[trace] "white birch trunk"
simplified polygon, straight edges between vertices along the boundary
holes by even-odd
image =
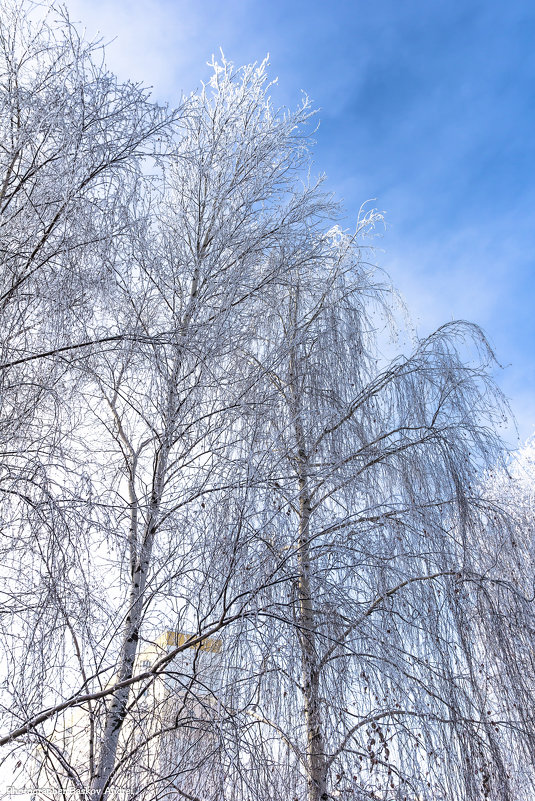
[[[327,789],[327,766],[320,701],[320,668],[317,647],[316,619],[312,599],[310,576],[311,571],[310,556],[310,518],[311,506],[307,491],[306,480],[300,476],[298,562],[298,614],[297,619],[301,651],[304,698],[304,714],[306,727],[307,745],[306,759],[308,772],[307,779],[308,801],[324,801],[328,798]]]
[[[129,597],[129,611],[126,619],[116,681],[120,682],[131,678],[137,650],[145,592],[153,545],[160,511],[164,480],[170,444],[166,443],[159,454],[156,470],[149,515],[139,556],[134,560]],[[110,705],[107,712],[96,772],[91,784],[92,801],[106,798],[108,783],[114,767],[121,728],[125,719],[130,687],[124,687],[113,694]]]
[[[307,742],[306,750],[307,786],[308,801],[327,801],[327,773],[328,767],[326,759],[320,696],[320,661],[317,651],[317,622],[312,597],[311,574],[310,533],[311,503],[308,472],[309,472],[305,435],[301,418],[300,402],[296,376],[296,352],[292,352],[290,360],[290,381],[291,407],[297,451],[297,465],[299,496],[299,521],[297,563],[298,571],[298,602],[296,619],[300,645],[304,699],[303,706]]]
[[[177,387],[182,360],[184,339],[194,311],[198,287],[198,265],[193,274],[189,295],[189,301],[180,327],[182,331],[181,341],[177,344],[173,368],[169,377],[167,405],[163,439],[157,454],[148,518],[138,555],[138,515],[139,507],[135,489],[135,473],[137,457],[133,452],[129,488],[131,508],[130,528],[131,574],[128,614],[126,619],[116,681],[121,682],[131,678],[138,645],[145,593],[153,546],[161,511],[161,505],[169,456],[174,440],[177,422],[178,392]],[[96,772],[91,782],[92,801],[104,801],[107,794],[108,784],[114,768],[121,729],[125,719],[130,689],[129,685],[114,693],[107,712]]]

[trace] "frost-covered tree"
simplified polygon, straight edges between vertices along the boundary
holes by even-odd
[[[206,575],[201,570],[209,564],[221,534],[209,526],[203,533],[194,516],[202,498],[209,496],[200,509],[235,502],[229,491],[238,494],[232,455],[233,424],[256,373],[235,357],[255,320],[258,298],[286,268],[272,256],[314,222],[323,207],[315,189],[297,189],[294,184],[305,144],[300,130],[310,115],[306,102],[294,115],[274,114],[267,99],[265,65],[234,71],[230,64],[216,65],[210,85],[188,101],[179,145],[168,164],[152,227],[132,251],[135,274],[122,270],[118,291],[132,311],[151,343],[144,348],[127,348],[122,360],[94,366],[98,387],[111,413],[109,426],[119,450],[122,480],[128,482],[128,594],[118,667],[119,681],[131,679],[142,620],[156,600],[165,603],[171,585],[180,599],[171,614],[185,629],[212,633],[243,607],[243,584],[238,587],[236,604],[225,588],[230,577],[224,572]],[[120,729],[126,713],[129,690],[128,686],[114,694],[107,716],[92,789],[103,793],[114,765]],[[160,331],[167,332],[165,343],[157,338]],[[239,525],[230,515],[230,528]]]
[[[71,435],[79,409],[74,388],[78,377],[64,361],[69,354],[86,354],[89,347],[78,347],[89,339],[111,343],[129,332],[110,331],[95,318],[94,307],[106,295],[113,264],[113,244],[131,227],[130,198],[142,180],[142,159],[161,149],[173,119],[148,100],[147,92],[131,83],[122,84],[106,70],[100,46],[83,41],[61,6],[47,8],[39,4],[5,2],[0,11],[0,483],[2,542],[2,639],[8,725],[24,719],[43,704],[49,688],[48,668],[53,671],[62,659],[54,633],[71,625],[67,616],[80,602],[79,616],[89,611],[84,605],[84,585],[68,579],[84,550],[80,532],[88,523],[75,515],[78,493],[75,477],[59,489],[72,449]],[[69,502],[61,493],[69,485]]]
[[[530,755],[530,680],[515,665],[513,625],[501,616],[503,636],[492,636],[501,592],[513,599],[513,561],[500,573],[498,525],[508,514],[480,478],[499,458],[503,402],[490,377],[493,355],[477,325],[450,323],[421,341],[403,334],[404,324],[385,279],[369,262],[364,236],[381,218],[375,211],[363,216],[354,237],[332,227],[336,209],[307,179],[310,107],[306,99],[294,113],[272,108],[265,63],[239,69],[213,62],[211,82],[170,114],[153,105],[140,87],[118,83],[57,7],[37,23],[39,7],[3,7],[1,14],[3,147],[0,222],[3,266],[0,316],[3,384],[1,490],[4,568],[1,630],[4,727],[0,743],[28,765],[37,784],[103,801],[118,791],[131,798],[265,801],[275,797],[305,799],[513,799],[525,777],[511,748],[511,730]],[[507,677],[510,702],[520,685],[526,709],[488,716],[490,698],[499,698],[499,674]],[[521,620],[525,665],[530,658],[527,616]],[[486,646],[493,666],[482,679],[477,669]],[[526,587],[520,605],[530,611]]]
[[[260,730],[279,734],[280,743],[305,776],[309,801],[331,798],[480,798],[482,792],[495,798],[511,798],[507,770],[476,687],[467,677],[478,646],[463,639],[463,590],[465,581],[479,581],[465,548],[469,534],[480,530],[491,507],[477,481],[484,467],[500,456],[500,442],[492,432],[505,410],[487,372],[493,356],[480,330],[464,322],[446,325],[392,361],[381,354],[377,337],[381,315],[388,314],[388,292],[377,271],[368,265],[353,240],[335,231],[301,249],[293,261],[287,253],[280,256],[291,266],[286,279],[268,296],[252,358],[262,363],[272,402],[265,416],[265,450],[272,453],[270,469],[258,506],[273,535],[273,559],[285,554],[286,582],[270,608],[273,622],[265,634],[260,627],[258,700],[255,712]],[[372,214],[362,221],[361,229],[374,223]]]
[[[54,504],[50,493],[51,467],[72,420],[66,406],[75,376],[67,371],[64,356],[87,353],[89,345],[79,348],[86,340],[105,340],[109,345],[128,332],[109,331],[94,317],[94,307],[106,293],[114,254],[110,245],[132,225],[128,200],[141,180],[143,156],[159,149],[172,121],[163,110],[149,102],[147,93],[133,84],[122,84],[105,69],[101,47],[82,40],[62,8],[7,1],[0,10],[0,490],[3,531],[19,530],[18,548],[35,547],[34,530],[54,525],[49,514]],[[15,556],[13,579],[28,569],[7,538],[6,559]],[[28,604],[46,606],[50,590],[41,586]],[[20,609],[20,596],[13,608]]]
[[[58,205],[65,229],[82,239],[53,241],[58,280],[70,275],[64,256],[90,272],[80,276],[79,310],[73,318],[82,341],[115,347],[76,347],[68,351],[48,347],[39,353],[27,342],[4,366],[5,373],[49,360],[60,367],[49,431],[39,434],[39,498],[31,497],[16,475],[17,453],[5,465],[4,493],[14,498],[6,508],[6,658],[17,660],[6,681],[5,719],[10,730],[2,742],[30,743],[31,756],[45,780],[102,798],[128,781],[130,736],[139,723],[137,699],[143,699],[168,657],[136,677],[134,667],[144,639],[158,627],[190,632],[197,646],[238,617],[246,616],[256,589],[236,580],[241,485],[246,469],[237,459],[236,424],[258,371],[237,354],[253,329],[258,298],[285,269],[277,254],[315,228],[329,207],[314,186],[308,188],[300,178],[307,151],[306,126],[311,113],[307,99],[294,113],[277,113],[269,102],[265,63],[236,71],[229,63],[214,64],[212,81],[184,104],[173,147],[158,153],[159,176],[145,181],[134,145],[128,151],[115,127],[114,103],[123,90],[103,71],[96,69],[89,53],[75,68],[96,71],[91,89],[99,97],[111,81],[113,89],[107,108],[109,122],[88,133],[88,147],[102,162],[102,176],[79,219],[95,226],[94,240],[76,226],[75,209]],[[58,116],[50,120],[51,136],[58,136],[57,159],[70,157],[70,130],[63,117],[70,106],[85,119],[85,100],[62,74],[49,69],[51,86],[60,94]],[[138,88],[126,87],[133,92],[131,130],[127,110],[124,115],[125,134],[134,138],[136,118],[161,117]],[[69,709],[82,710],[88,740],[78,755],[65,739]],[[30,41],[61,39],[61,47],[51,51],[59,63],[75,32],[66,21],[57,29],[46,23]],[[41,189],[71,200],[70,171],[52,186],[45,170]],[[45,272],[49,261],[23,268],[49,287],[56,275]],[[105,170],[108,139],[125,171],[126,175]],[[28,79],[39,80],[39,62],[28,66]],[[54,195],[42,204],[55,222]],[[40,304],[43,292],[37,285],[30,297]],[[226,510],[225,531],[217,532],[222,517],[218,509]],[[174,119],[158,132],[170,137]],[[91,275],[104,277],[91,292]],[[72,312],[74,293],[70,294],[65,318]],[[40,332],[37,318],[31,336]]]

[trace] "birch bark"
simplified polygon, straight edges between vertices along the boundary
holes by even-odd
[[[320,682],[320,661],[318,653],[318,640],[317,624],[313,598],[311,554],[311,523],[312,501],[310,494],[308,447],[302,418],[303,414],[299,390],[299,359],[296,349],[298,292],[298,286],[290,299],[290,312],[292,345],[290,350],[288,387],[290,400],[290,411],[295,437],[295,463],[298,492],[297,592],[298,598],[296,621],[301,653],[303,692],[303,710],[306,733],[307,792],[309,801],[324,801],[328,798],[327,787],[327,764],[321,707]]]

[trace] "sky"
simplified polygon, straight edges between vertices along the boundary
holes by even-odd
[[[207,62],[221,49],[237,65],[261,60],[270,53],[270,74],[279,81],[273,92],[276,105],[296,107],[304,90],[319,109],[313,172],[327,174],[326,186],[344,203],[344,227],[353,228],[363,201],[385,211],[386,227],[377,244],[377,259],[405,299],[420,335],[426,335],[446,321],[463,318],[478,323],[487,335],[502,367],[495,374],[516,415],[521,442],[535,431],[535,135],[535,4],[526,0],[447,0],[308,0],[129,0],[66,0],[72,19],[81,23],[90,38],[100,34],[107,43],[107,65],[123,79],[131,78],[153,88],[154,99],[173,105],[211,75]]]

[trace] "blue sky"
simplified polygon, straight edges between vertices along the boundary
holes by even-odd
[[[347,227],[353,227],[361,202],[375,198],[374,205],[386,212],[387,228],[379,243],[378,259],[405,298],[421,335],[446,321],[463,317],[482,325],[504,366],[496,375],[517,416],[522,440],[535,430],[535,183],[535,2],[516,0],[503,3],[492,0],[396,0],[354,1],[248,0],[67,0],[72,17],[84,24],[90,37],[99,31],[109,42],[107,64],[123,78],[130,77],[153,86],[156,99],[173,103],[208,77],[207,60],[222,47],[227,57],[239,64],[262,59],[269,51],[272,75],[280,79],[274,95],[278,104],[295,105],[304,89],[321,110],[313,168],[328,175],[327,187],[344,201]]]

